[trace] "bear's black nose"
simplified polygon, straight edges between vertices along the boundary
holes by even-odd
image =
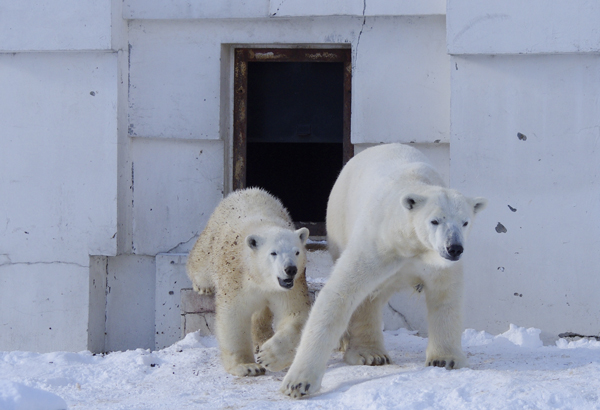
[[[462,245],[456,244],[454,244],[446,248],[449,255],[453,258],[457,258],[462,254],[464,249]]]
[[[291,276],[295,276],[297,272],[297,267],[295,266],[289,266],[284,269],[284,270],[287,275]]]

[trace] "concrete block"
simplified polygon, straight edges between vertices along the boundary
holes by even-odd
[[[222,141],[153,140],[136,138],[132,143],[132,179],[133,201],[132,205],[133,229],[133,253],[151,255],[163,252],[185,252],[189,251],[223,195],[223,172],[224,154]]]
[[[445,21],[443,15],[430,17],[372,18],[361,28],[360,41],[353,45],[352,114],[352,142],[356,144],[389,142],[424,143],[449,143],[450,107],[448,103],[450,96],[450,59],[446,52],[445,33]],[[390,43],[389,38],[395,39]]]
[[[106,315],[107,299],[106,293],[108,265],[108,257],[104,256],[90,256],[89,279],[89,286],[88,329],[88,350],[94,353],[105,352]]]
[[[353,46],[352,143],[405,142],[449,142],[450,61],[446,51],[445,20],[443,16],[422,17],[371,17],[363,24],[363,18],[295,19],[204,21],[200,24],[189,21],[140,20],[130,25],[130,75],[129,120],[131,136],[196,139],[227,138],[226,125],[220,129],[220,107],[228,104],[221,98],[231,98],[233,91],[221,94],[228,83],[221,81],[222,77],[230,80],[230,73],[222,73],[222,59],[232,59],[232,53],[223,52],[222,44],[273,44],[274,38],[280,46],[304,44],[345,47]]]
[[[215,312],[215,299],[213,295],[201,295],[189,288],[184,288],[186,289],[181,289],[181,309],[182,313],[200,313]]]
[[[0,191],[2,195],[0,214],[3,218],[0,239],[0,251],[14,263],[61,262],[78,264],[87,268],[90,255],[114,255],[116,251],[117,211],[117,55],[113,53],[19,53],[15,54],[0,54],[0,121],[2,125],[2,148],[0,152]]]
[[[161,349],[171,345],[181,339],[183,328],[181,309],[181,288],[191,288],[192,284],[187,275],[185,270],[185,266],[187,259],[187,254],[158,254],[156,257],[156,285],[155,308],[155,349]]]
[[[0,267],[0,351],[20,350],[37,352],[68,351],[80,351],[88,349],[88,337],[90,268],[73,263],[58,262],[46,263],[12,263],[4,262]]]
[[[183,325],[182,329],[183,333],[183,337],[189,333],[200,331],[200,336],[209,336],[215,334],[215,313],[187,313],[184,315],[182,315]]]
[[[464,255],[465,275],[466,326],[496,334],[505,331],[510,323],[539,328],[555,335],[568,331],[584,334],[596,334],[600,329],[600,316],[589,313],[600,311],[597,290],[600,286],[600,276],[596,274],[600,259],[600,203],[598,195],[600,168],[598,158],[600,135],[600,59],[599,55],[566,55],[490,56],[454,57],[452,64],[452,103],[451,185],[469,195],[479,195],[488,198],[489,206],[476,220]]]
[[[517,0],[496,1],[488,0],[474,2],[467,0],[448,0],[447,11],[447,37],[449,53],[454,55],[469,54],[537,54],[560,53],[597,53],[600,48],[600,32],[597,28],[600,17],[600,4],[594,0],[556,0],[549,2],[542,0],[532,0],[525,2]]]
[[[121,351],[139,348],[150,349],[154,348],[155,298],[156,271],[155,258],[150,256],[130,255],[123,255],[108,258],[108,271],[106,289],[106,328],[105,351]]]
[[[15,1],[3,2],[0,17],[0,51],[55,51],[78,50],[109,50],[111,46],[111,1],[79,0],[42,1],[34,0],[21,0]]]
[[[221,1],[207,0],[166,0],[159,1],[137,0],[124,0],[123,13],[123,18],[128,19],[218,19],[245,18],[264,18],[268,16],[269,0],[255,0],[251,1],[239,0],[225,0]]]
[[[280,1],[271,1],[269,7],[269,15],[272,17],[292,17],[335,16],[394,16],[437,15],[444,15],[446,11],[446,4],[444,0],[424,0],[420,1],[402,0],[393,1],[393,2],[382,0],[370,0],[366,2],[363,0],[338,0],[334,1],[306,0],[288,0],[284,2]]]

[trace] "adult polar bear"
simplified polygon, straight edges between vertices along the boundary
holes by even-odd
[[[283,393],[295,398],[319,391],[328,356],[346,330],[349,338],[344,358],[347,363],[377,365],[390,363],[383,341],[381,311],[384,304],[394,292],[402,288],[418,286],[424,289],[428,314],[429,340],[426,352],[426,365],[458,369],[467,363],[461,348],[462,318],[461,310],[463,281],[460,257],[474,215],[485,207],[487,202],[482,198],[468,198],[456,191],[446,188],[441,177],[418,150],[403,144],[388,144],[369,148],[350,160],[339,175],[330,195],[327,212],[328,245],[335,263],[331,276],[317,298],[305,327],[294,361],[281,386]]]

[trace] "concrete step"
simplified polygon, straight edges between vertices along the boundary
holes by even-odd
[[[200,295],[191,288],[183,288],[181,291],[181,313],[182,337],[192,332],[200,331],[200,335],[205,336],[214,334],[215,315],[215,300],[214,295]],[[308,282],[309,290],[309,297],[312,304],[325,283],[313,282]]]

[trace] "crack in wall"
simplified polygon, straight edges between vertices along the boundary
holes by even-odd
[[[23,265],[31,265],[29,266],[38,265],[50,265],[54,264],[71,265],[80,267],[85,268],[89,268],[89,265],[83,265],[75,262],[57,261],[46,261],[24,262],[13,262],[8,254],[2,254],[1,256],[5,257],[5,262],[0,263],[0,267],[6,266]]]
[[[175,246],[165,252],[165,253],[169,253],[173,251],[179,247],[188,243],[194,239],[195,239],[198,234],[198,232],[197,232],[193,234],[191,238],[185,241],[180,242]]]
[[[360,31],[357,39],[357,43],[355,49],[355,53],[354,62],[356,62],[358,57],[358,50],[360,42],[361,37],[366,23],[366,0],[363,0],[363,11],[362,13],[363,19]],[[353,69],[354,67],[355,69],[355,63],[354,65]]]

